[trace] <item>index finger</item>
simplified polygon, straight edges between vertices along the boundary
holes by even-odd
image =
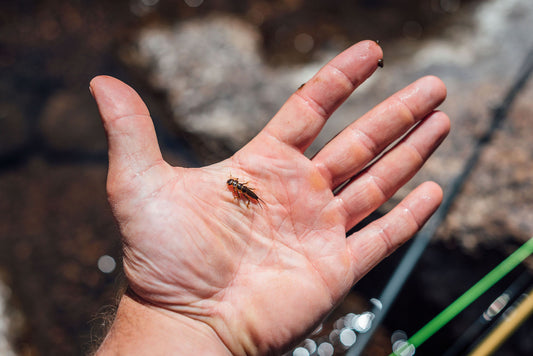
[[[303,152],[316,137],[330,116],[348,97],[356,88],[374,72],[383,54],[381,49],[375,41],[362,41],[352,46],[337,56],[328,63],[311,79],[293,94],[263,130],[281,141],[298,149]]]

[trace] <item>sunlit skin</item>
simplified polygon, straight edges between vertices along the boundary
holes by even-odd
[[[172,167],[163,160],[147,107],[133,89],[111,77],[95,77],[90,86],[99,108],[109,142],[109,170],[107,184],[109,200],[123,237],[125,274],[133,294],[122,297],[113,327],[99,350],[100,354],[276,354],[284,351],[311,331],[339,303],[354,284],[375,265],[413,235],[441,203],[442,191],[436,183],[428,182],[421,184],[387,214],[354,234],[346,236],[347,231],[381,205],[413,176],[449,132],[449,120],[445,114],[434,110],[445,99],[446,87],[436,77],[425,77],[399,91],[347,127],[310,160],[303,153],[316,137],[330,116],[352,91],[376,70],[382,51],[374,41],[363,41],[342,52],[292,95],[262,131],[237,153],[222,162],[201,168]],[[263,204],[237,204],[227,183],[230,174],[253,187]],[[365,166],[417,123],[408,136],[369,168]],[[350,182],[334,195],[334,189],[352,177]]]

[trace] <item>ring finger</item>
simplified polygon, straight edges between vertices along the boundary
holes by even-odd
[[[439,112],[434,112],[425,119],[405,138],[399,144],[364,171],[354,180],[344,187],[337,195],[347,215],[346,220],[346,230],[350,229],[357,223],[388,200],[397,190],[413,177],[432,153],[444,139],[450,130],[450,122],[446,114]]]

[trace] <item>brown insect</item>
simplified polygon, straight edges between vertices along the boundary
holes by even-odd
[[[230,176],[230,177],[226,182],[227,186],[231,189],[233,193],[234,199],[242,199],[242,198],[246,200],[246,206],[249,207],[250,202],[256,203],[261,206],[261,202],[263,202],[257,195],[254,191],[254,188],[247,186],[248,182],[242,182],[244,183],[239,182],[238,178],[234,178]]]

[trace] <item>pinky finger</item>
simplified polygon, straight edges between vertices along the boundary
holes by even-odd
[[[441,203],[443,194],[440,186],[433,182],[426,182],[419,186],[400,202],[397,206],[384,216],[365,227],[361,230],[349,236],[348,243],[351,253],[354,259],[354,265],[356,269],[355,274],[357,280],[363,276],[383,259],[389,255],[414,235],[420,229],[436,210]]]

